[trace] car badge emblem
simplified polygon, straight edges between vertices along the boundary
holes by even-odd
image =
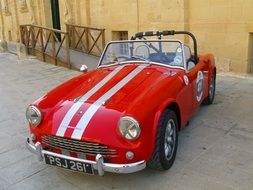
[[[186,85],[190,84],[189,83],[189,80],[187,76],[185,74],[183,78]]]
[[[170,74],[172,76],[176,75],[176,72],[175,71],[171,71]]]

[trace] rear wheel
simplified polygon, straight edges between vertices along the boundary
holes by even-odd
[[[213,72],[209,86],[209,92],[207,97],[203,100],[203,104],[205,105],[209,105],[213,103],[215,95],[216,83],[216,74],[217,73]]]
[[[168,109],[163,112],[163,113],[160,119],[157,130],[156,140],[154,150],[151,158],[148,162],[148,166],[153,169],[166,170],[170,168],[173,164],[176,156],[178,140],[178,124],[177,117],[174,111]]]

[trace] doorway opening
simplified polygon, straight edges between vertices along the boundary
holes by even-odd
[[[52,19],[53,27],[54,29],[61,30],[60,18],[59,5],[59,1],[57,0],[51,0],[51,5]],[[55,33],[56,36],[59,41],[61,41],[61,37],[60,33]]]
[[[128,40],[128,31],[112,31],[112,40],[115,41]],[[126,43],[122,43],[124,44],[120,44],[120,52],[123,54],[127,54],[127,53],[129,49],[128,44]]]
[[[113,41],[124,40],[128,40],[128,31],[112,31],[112,39]]]
[[[249,33],[249,37],[248,52],[248,71],[249,73],[253,73],[253,33]]]

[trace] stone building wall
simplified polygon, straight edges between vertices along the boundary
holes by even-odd
[[[253,63],[249,60],[253,58],[253,50],[248,51],[251,44],[250,42],[253,37],[252,33],[253,31],[253,1],[251,0],[190,0],[189,9],[189,27],[196,35],[198,39],[200,52],[212,52],[216,57],[217,64],[221,67],[227,68],[231,71],[238,72],[249,72],[253,72]]]
[[[218,68],[222,70],[237,72],[253,72],[253,35],[253,0],[155,0],[59,0],[61,29],[66,30],[65,23],[71,23],[79,25],[86,25],[106,29],[106,41],[119,38],[121,33],[127,34],[129,39],[136,31],[157,30],[171,29],[182,30],[188,30],[194,33],[198,40],[200,54],[201,53],[211,52],[215,55]],[[0,31],[0,38],[13,41],[19,41],[19,25],[30,23],[43,26],[52,27],[52,20],[50,0],[0,0],[1,4]],[[181,37],[180,40],[188,40]]]
[[[20,39],[19,29],[19,25],[24,24],[33,24],[45,26],[52,26],[51,16],[50,1],[51,0],[0,0],[1,5],[0,8],[0,31],[5,31],[0,33],[0,39],[4,38],[8,41],[17,41],[17,43]]]

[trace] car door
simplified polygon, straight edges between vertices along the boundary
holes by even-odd
[[[200,105],[203,99],[207,96],[208,84],[208,65],[203,62],[199,62],[199,63],[194,66],[194,67],[187,71],[187,76],[189,80],[189,83],[192,89],[192,112],[194,112]]]

